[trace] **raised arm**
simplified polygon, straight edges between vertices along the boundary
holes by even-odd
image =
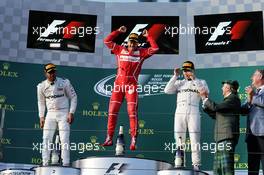
[[[182,81],[181,80],[177,80],[180,73],[180,69],[179,68],[175,68],[177,69],[174,69],[174,74],[173,76],[166,85],[164,91],[167,94],[175,94]]]
[[[125,26],[121,26],[119,29],[114,31],[107,36],[104,40],[104,44],[115,53],[117,53],[119,50],[121,46],[117,44],[113,41],[119,34],[124,33],[125,33],[127,29],[126,28]]]
[[[241,106],[239,98],[226,98],[224,101],[217,104],[209,99],[204,103],[204,107],[205,109],[207,108],[211,111],[223,113],[238,112],[240,110],[240,106]]]
[[[143,36],[147,38],[147,40],[150,44],[150,47],[145,50],[144,51],[142,57],[147,58],[151,56],[156,53],[159,49],[159,48],[156,42],[152,37],[152,36],[149,35],[147,30],[144,30],[143,32]]]

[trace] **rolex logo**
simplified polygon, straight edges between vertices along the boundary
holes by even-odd
[[[234,157],[234,161],[237,162],[240,160],[240,155],[239,154],[235,154]]]
[[[144,128],[146,122],[144,120],[140,120],[139,119],[138,124],[140,128]]]
[[[107,117],[108,115],[107,111],[101,111],[99,110],[100,104],[97,102],[95,102],[90,105],[92,105],[92,109],[88,110],[83,110],[82,113],[83,116],[96,117]]]
[[[143,120],[139,120],[138,123],[138,127],[139,125],[138,131],[137,131],[139,135],[154,135],[154,129],[152,128],[145,128],[145,126],[146,122]],[[129,132],[131,132],[130,129]]]
[[[4,95],[0,95],[0,109],[4,109],[10,111],[14,111],[15,109],[15,105],[7,104],[5,104],[6,100],[6,97]]]
[[[6,97],[2,95],[0,95],[0,103],[4,103],[6,99]]]
[[[91,143],[96,143],[97,139],[97,137],[96,136],[92,136],[90,137]]]
[[[6,63],[8,62],[2,64],[3,68],[1,69],[0,70],[0,75],[1,77],[5,77],[18,78],[19,74],[18,76],[18,72],[14,72],[9,70],[10,68],[10,63]]]
[[[94,102],[92,105],[94,110],[98,110],[100,105],[98,102]]]
[[[4,70],[8,70],[10,66],[10,64],[8,63],[3,63],[3,68]]]

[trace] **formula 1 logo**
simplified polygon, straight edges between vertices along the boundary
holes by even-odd
[[[122,44],[123,46],[127,46],[128,41],[129,37],[129,36],[131,33],[135,33],[139,35],[141,35],[143,31],[148,25],[149,24],[136,24],[136,25],[132,30],[127,36],[123,43]],[[143,47],[148,44],[146,43],[140,43],[139,46],[141,47]]]
[[[37,41],[54,42],[60,42],[64,39],[70,39],[74,37],[74,36],[83,37],[84,37],[85,34],[92,34],[92,29],[89,29],[86,27],[84,22],[74,21],[70,21],[65,27],[61,26],[68,22],[65,20],[53,20],[48,26],[47,28],[43,27],[33,27],[33,35],[36,34],[41,36],[37,39]],[[48,37],[55,34],[56,35],[63,35],[61,39],[54,39],[56,38],[49,39]],[[97,31],[97,28],[95,28],[95,34],[100,31]]]
[[[104,175],[118,175],[118,174],[123,172],[125,169],[127,165],[126,163],[115,163],[111,164],[111,165],[105,173]]]
[[[56,27],[63,24],[67,21],[65,20],[54,20],[43,33],[41,33],[39,38],[37,39],[39,40],[44,37],[46,38],[50,35],[56,33],[60,34],[62,30],[63,38],[64,38],[70,39],[68,38],[73,38],[74,35],[76,35],[79,28],[84,26],[84,22],[72,21],[65,27]],[[34,32],[36,31],[35,29]]]
[[[159,47],[159,51],[155,54],[179,54],[179,35],[175,34],[173,37],[165,32],[173,28],[177,28],[179,25],[179,16],[154,16],[156,17],[150,16],[112,16],[112,28],[111,26],[112,31],[117,30],[121,26],[126,26],[127,30],[126,33],[120,34],[116,39],[115,37],[115,42],[119,45],[125,46],[126,47],[128,42],[128,38],[131,33],[135,33],[139,35],[139,47],[146,48],[150,47],[150,43],[148,42],[147,38],[142,35],[142,34],[145,29],[148,31],[148,35],[152,37],[153,40],[155,40]]]
[[[253,12],[229,13],[220,14],[200,15],[194,16],[194,25],[196,29],[195,38],[195,49],[197,54],[207,53],[230,52],[239,51],[264,50],[263,19],[263,15],[262,11],[255,11]]]
[[[100,28],[96,26],[97,22],[97,16],[95,15],[82,14],[64,13],[41,11],[29,10],[28,30],[27,47],[30,48],[46,49],[63,50],[73,51],[90,52],[94,53],[95,49],[95,42],[96,34],[100,33],[99,29]]]
[[[227,45],[231,44],[232,40],[237,40],[242,39],[245,33],[249,27],[251,23],[251,21],[249,20],[240,20],[242,21],[238,21],[232,26],[229,25],[233,22],[232,21],[220,22],[216,28],[214,32],[206,43],[205,45],[207,46],[218,45]],[[217,41],[217,40],[219,37],[224,35],[231,35],[230,40],[224,41]]]

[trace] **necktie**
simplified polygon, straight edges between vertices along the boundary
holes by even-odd
[[[261,89],[259,87],[256,91],[256,95],[258,95]]]

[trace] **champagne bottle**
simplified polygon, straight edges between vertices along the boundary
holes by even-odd
[[[125,144],[124,137],[123,126],[120,126],[119,131],[119,132],[116,143],[116,147],[115,151],[116,149],[116,154],[114,155],[119,156],[124,156]]]
[[[51,164],[54,165],[58,165],[60,164],[61,156],[60,142],[59,135],[56,135],[55,144],[54,149],[52,151],[51,160]]]
[[[184,167],[184,152],[182,144],[182,139],[183,138],[179,137],[179,145],[177,145],[177,149],[175,153],[175,168],[180,168]]]

